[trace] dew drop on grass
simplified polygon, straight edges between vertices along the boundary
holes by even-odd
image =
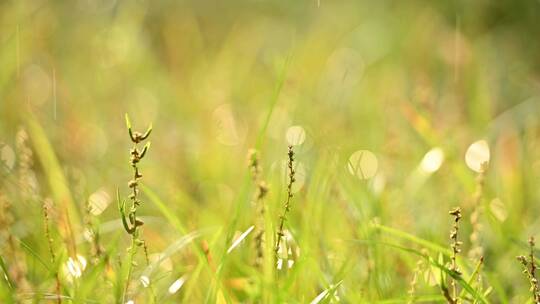
[[[15,154],[13,150],[10,146],[6,144],[0,143],[0,160],[3,166],[7,167],[9,170],[13,169],[15,162]]]
[[[376,156],[371,151],[365,150],[360,150],[355,152],[350,156],[348,164],[348,169],[351,174],[356,176],[361,179],[368,179],[373,177],[377,173],[378,165],[378,161]]]
[[[465,156],[465,160],[468,167],[472,170],[476,172],[482,172],[482,163],[489,163],[490,159],[490,151],[489,146],[486,140],[478,140],[470,145],[466,152]]]
[[[306,133],[303,127],[299,126],[292,126],[287,129],[286,134],[286,139],[289,145],[297,146],[303,144],[306,138]]]
[[[427,173],[433,173],[437,171],[441,166],[444,160],[444,153],[442,149],[438,147],[435,147],[426,153],[420,164],[420,166],[421,170]]]

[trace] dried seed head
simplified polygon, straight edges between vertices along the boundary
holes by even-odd
[[[286,216],[290,209],[290,202],[293,195],[292,191],[292,187],[295,181],[294,159],[294,153],[293,146],[289,144],[288,149],[288,161],[287,166],[289,170],[288,177],[289,175],[289,181],[287,187],[287,198],[284,207],[284,211],[280,218],[279,229],[277,234],[277,238],[276,243],[274,250],[276,254],[276,260],[278,260],[277,254],[279,252],[282,241],[284,228],[284,224],[286,220]]]
[[[127,232],[135,238],[138,238],[137,228],[143,224],[143,222],[137,218],[136,214],[137,210],[141,203],[138,197],[139,191],[138,187],[139,185],[138,180],[143,177],[139,171],[138,164],[148,151],[150,146],[149,142],[145,144],[141,151],[138,150],[137,144],[148,138],[152,130],[152,126],[151,124],[145,133],[137,132],[132,130],[131,123],[127,114],[125,116],[127,129],[131,140],[134,144],[130,151],[130,163],[133,169],[133,179],[128,182],[128,186],[132,191],[128,198],[133,202],[128,214],[125,213],[125,209],[124,202],[120,203],[119,199],[119,209],[122,216],[122,221]],[[129,224],[126,218],[126,216],[129,220]]]
[[[460,219],[461,219],[461,208],[459,207],[457,207],[453,209],[448,213],[451,215],[455,217],[456,219],[456,221]]]
[[[260,157],[259,152],[255,149],[249,149],[247,157],[248,165],[251,175],[253,181],[257,187],[253,200],[253,204],[257,209],[257,222],[256,227],[257,231],[255,234],[255,249],[256,251],[255,266],[260,268],[264,257],[264,247],[265,221],[264,216],[265,210],[264,199],[268,191],[268,186],[261,176],[262,174],[262,168],[260,164]]]
[[[530,291],[532,292],[534,303],[540,303],[540,286],[536,277],[536,273],[537,267],[534,255],[534,251],[535,241],[533,237],[531,236],[528,241],[530,248],[529,258],[522,255],[516,257],[518,261],[522,264],[523,268],[523,274],[525,274],[529,282],[530,286]]]
[[[461,276],[461,272],[457,266],[457,256],[461,251],[460,247],[463,243],[458,240],[459,222],[461,218],[461,207],[456,207],[448,213],[454,217],[454,223],[450,235],[451,242],[450,246],[452,250],[450,270],[456,274]],[[452,277],[451,282],[451,286],[453,291],[453,295],[449,298],[449,302],[453,303],[457,303],[458,299],[457,292],[457,286],[456,282]]]
[[[247,157],[249,166],[252,167],[258,166],[259,160],[259,154],[257,150],[252,148],[248,150],[248,155]]]

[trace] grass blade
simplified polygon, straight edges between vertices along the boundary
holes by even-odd
[[[69,253],[74,254],[75,250],[75,237],[81,230],[81,223],[79,211],[73,200],[68,184],[51,144],[47,138],[46,133],[37,120],[30,112],[26,117],[26,122],[28,126],[30,137],[39,160],[44,169],[48,183],[56,204],[59,211],[59,226],[62,237],[71,245],[67,247]]]

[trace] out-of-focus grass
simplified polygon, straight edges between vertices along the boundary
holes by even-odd
[[[153,269],[149,277],[151,288],[138,279],[148,270],[142,254],[138,254],[129,296],[135,303],[216,302],[309,303],[323,293],[322,302],[369,303],[406,303],[415,268],[427,249],[426,269],[417,281],[416,302],[445,302],[439,288],[423,280],[433,273],[440,274],[438,255],[448,255],[449,208],[460,204],[464,213],[460,235],[464,243],[460,264],[466,281],[478,263],[467,258],[477,174],[466,166],[465,151],[474,141],[486,139],[491,155],[480,206],[480,243],[484,248],[483,283],[493,288],[486,300],[496,303],[527,303],[529,287],[514,256],[527,252],[527,236],[538,236],[540,161],[539,95],[540,4],[532,1],[429,1],[225,1],[87,1],[55,2],[22,0],[0,2],[0,149],[2,161],[0,184],[0,265],[6,280],[1,280],[0,295],[4,303],[54,298],[57,272],[65,302],[113,303],[121,296],[120,262],[126,259],[130,239],[123,231],[113,199],[116,188],[127,194],[129,145],[122,115],[129,112],[136,130],[153,122],[152,147],[141,166],[145,174],[140,215],[145,221],[142,237],[147,242]],[[261,270],[253,267],[255,247],[252,233],[237,248],[227,253],[233,241],[256,222],[256,209],[251,202],[255,187],[250,181],[245,155],[252,146],[261,151],[263,176],[270,186],[265,216],[267,260]],[[298,177],[287,228],[291,236],[292,268],[277,272],[269,255],[287,190],[283,166],[289,141],[301,143],[295,146]],[[52,263],[45,235],[42,205],[49,198],[53,201],[49,223],[56,260]],[[355,151],[371,151],[378,164],[368,180],[352,175],[352,171],[373,169],[373,163],[351,158]],[[71,277],[67,260],[79,256],[88,262],[80,277]],[[442,163],[431,172],[423,160],[428,151],[442,151]]]

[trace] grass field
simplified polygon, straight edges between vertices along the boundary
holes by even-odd
[[[174,1],[80,0],[74,1],[0,0],[0,303],[540,303],[534,238],[540,235],[540,2],[531,0],[471,1]]]

